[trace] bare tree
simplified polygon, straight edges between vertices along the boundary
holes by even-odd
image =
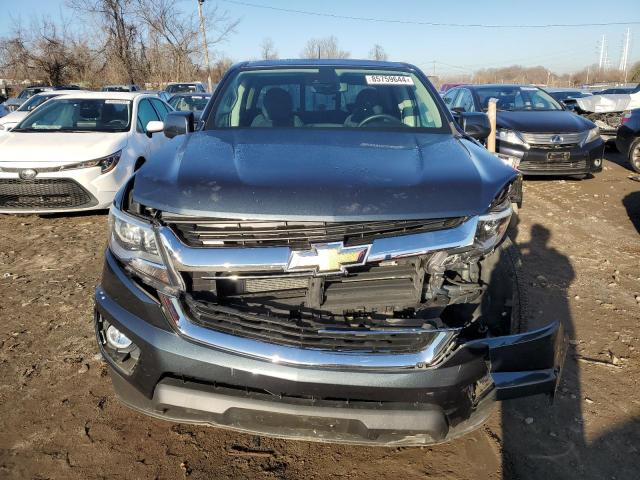
[[[62,85],[83,74],[83,64],[92,62],[92,57],[85,44],[72,36],[65,23],[57,24],[47,17],[33,18],[29,29],[24,29],[18,23],[10,37],[0,42],[0,67],[14,78],[26,78],[43,81],[51,85]]]
[[[315,58],[324,59],[335,59],[350,58],[350,52],[342,50],[339,47],[337,38],[334,36],[324,38],[318,39],[310,39],[306,44],[301,54],[302,57],[311,59]]]
[[[271,60],[278,59],[278,53],[275,48],[273,40],[268,37],[263,40],[261,47],[261,58],[265,60]]]
[[[375,44],[369,53],[369,58],[373,60],[381,61],[385,61],[388,60],[388,56],[386,52],[382,46],[378,44]]]

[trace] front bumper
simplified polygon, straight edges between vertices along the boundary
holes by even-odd
[[[33,181],[21,180],[18,172],[10,171],[0,171],[0,213],[11,214],[30,214],[59,213],[92,210],[108,209],[112,202],[117,191],[126,179],[130,173],[118,165],[114,170],[102,175],[99,167],[79,169],[55,172],[39,172]],[[79,201],[71,196],[67,197],[70,191],[82,196],[83,200]],[[45,165],[41,164],[33,167],[26,165],[20,167],[26,169],[32,168],[36,170]],[[5,166],[15,169],[15,162]]]
[[[444,360],[432,367],[417,365],[407,368],[346,368],[299,365],[252,357],[222,348],[213,348],[186,339],[172,329],[159,303],[127,276],[108,252],[102,282],[96,292],[96,329],[103,356],[110,365],[114,387],[119,398],[130,407],[156,417],[175,421],[206,424],[277,437],[359,444],[422,445],[447,441],[473,429],[486,420],[494,401],[542,393],[553,394],[559,378],[564,352],[564,338],[561,325],[553,323],[540,330],[523,334],[472,341],[458,347]],[[125,367],[102,343],[102,329],[106,321],[125,333],[139,349],[135,365]]]
[[[605,142],[601,138],[584,146],[577,146],[569,148],[561,148],[553,149],[534,146],[528,149],[522,146],[513,145],[498,141],[497,152],[502,154],[516,157],[520,159],[519,171],[525,176],[554,175],[577,175],[595,173],[602,171]],[[552,160],[548,157],[549,153],[558,154],[567,154],[568,158]]]

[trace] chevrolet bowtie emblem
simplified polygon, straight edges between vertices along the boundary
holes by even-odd
[[[349,247],[345,247],[343,242],[331,242],[333,243],[318,244],[312,245],[312,250],[298,251],[292,251],[289,259],[287,271],[312,271],[318,274],[344,273],[345,267],[360,265],[364,264],[370,249],[370,245],[366,245]]]

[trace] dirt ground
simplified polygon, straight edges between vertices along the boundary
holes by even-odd
[[[61,479],[126,478],[243,478],[312,479],[317,478],[488,479],[636,479],[640,477],[640,185],[628,178],[631,173],[617,155],[609,152],[604,172],[591,180],[527,180],[517,237],[523,253],[530,294],[533,325],[559,318],[564,322],[571,341],[562,385],[552,407],[544,397],[511,401],[496,410],[485,427],[454,442],[429,448],[377,448],[341,446],[260,438],[211,428],[167,423],[132,412],[116,401],[95,343],[92,326],[92,294],[100,275],[106,228],[106,214],[63,216],[0,216],[0,478]]]

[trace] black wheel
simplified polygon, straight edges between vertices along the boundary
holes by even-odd
[[[628,158],[630,164],[633,170],[640,173],[640,138],[636,138],[632,143],[629,149]]]
[[[495,251],[481,262],[481,280],[488,286],[483,296],[481,307],[481,315],[485,324],[489,329],[492,335],[505,335],[526,332],[528,324],[527,310],[528,306],[526,284],[523,276],[521,254],[508,236]]]

